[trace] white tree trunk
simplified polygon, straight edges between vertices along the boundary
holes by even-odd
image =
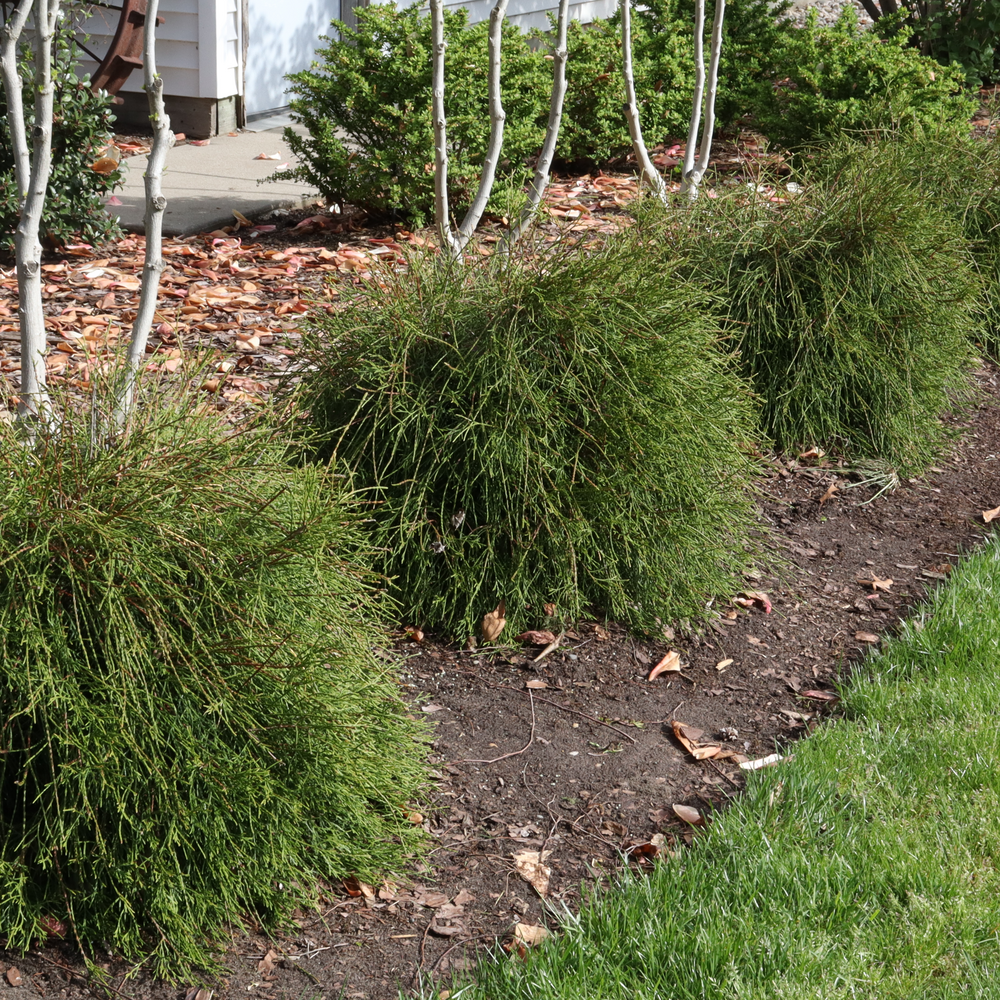
[[[635,89],[632,59],[631,23],[630,17],[631,9],[630,0],[619,0],[622,37],[623,73],[626,96],[626,114],[634,152],[641,169],[641,181],[645,181],[662,203],[667,204],[667,192],[663,178],[651,160],[642,133]]]
[[[45,363],[46,341],[42,294],[40,226],[51,168],[51,154],[54,90],[51,68],[51,47],[61,0],[35,0],[35,91],[31,162],[25,192],[21,200],[20,221],[14,238],[18,281],[21,354],[21,384],[19,414],[22,420],[33,420],[46,425],[51,424],[51,407],[48,394]]]
[[[15,9],[0,31],[1,42],[0,47],[0,64],[8,111],[8,127],[11,139],[18,199],[23,199],[27,192],[30,170],[30,155],[26,132],[22,91],[23,85],[18,66],[18,43],[35,0],[19,0]]]
[[[445,52],[447,44],[444,37],[443,0],[429,0],[432,34],[432,107],[435,165],[435,221],[442,248],[452,256],[458,258],[461,254],[462,248],[451,227],[448,197],[448,162],[446,122],[444,104],[445,82]]]
[[[144,178],[146,204],[144,216],[145,242],[144,264],[138,310],[132,329],[123,378],[115,404],[115,417],[119,427],[124,425],[133,409],[135,388],[145,356],[147,343],[157,304],[160,279],[165,266],[162,254],[162,228],[164,212],[167,202],[162,193],[162,178],[166,156],[174,141],[163,99],[163,81],[157,72],[155,57],[155,36],[159,0],[148,0],[143,39],[144,86],[147,96],[150,122],[153,129],[153,140]]]
[[[549,175],[558,139],[566,89],[565,69],[567,57],[567,37],[569,0],[560,0],[559,6],[555,49],[553,53],[553,80],[547,129],[542,149],[537,163],[528,197],[528,203],[516,225],[512,226],[503,245],[505,250],[517,242],[534,219],[549,181]]]
[[[509,0],[498,0],[491,11],[488,41],[488,54],[489,58],[488,75],[489,110],[491,125],[489,144],[476,196],[458,230],[458,241],[462,250],[466,246],[478,225],[490,197],[502,148],[506,114],[502,106],[501,91],[501,57],[502,29]]]
[[[722,34],[725,12],[725,0],[716,0],[715,13],[713,24],[707,86],[703,50],[704,12],[704,0],[696,0],[695,54],[696,62],[696,86],[693,100],[691,124],[685,154],[681,191],[693,201],[697,198],[700,183],[708,167],[714,130],[718,73],[722,44]],[[703,102],[705,106],[705,122],[701,137],[700,150],[698,146],[698,135]]]

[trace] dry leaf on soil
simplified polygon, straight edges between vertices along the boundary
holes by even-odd
[[[699,746],[695,741],[703,735],[703,731],[674,720],[671,724],[675,736],[682,745],[695,759],[700,760],[716,757],[723,749],[717,745]]]
[[[370,900],[375,898],[375,890],[369,885],[352,876],[353,877],[343,880],[343,885],[349,896],[354,897],[364,896],[365,898]]]
[[[545,681],[537,679],[533,679],[526,682],[525,687],[528,689],[546,689],[550,686]]]
[[[868,632],[861,631],[857,631],[854,636],[857,641],[875,644],[881,641],[879,636]]]
[[[664,672],[680,672],[682,668],[679,652],[671,650],[653,667],[648,677],[649,682]]]
[[[516,923],[514,930],[514,938],[515,942],[530,947],[539,944],[550,935],[548,929],[539,925],[530,925],[522,923]]]
[[[204,988],[193,986],[186,991],[185,1000],[212,1000],[215,991]]]
[[[989,523],[1000,516],[1000,506],[991,510],[983,511],[982,516],[985,523]]]
[[[839,488],[836,483],[832,483],[826,490],[819,500],[820,505],[831,499],[835,493],[839,492]]]
[[[732,603],[748,608],[757,607],[761,608],[766,614],[770,614],[772,606],[770,599],[764,592],[753,590],[742,591],[742,593],[733,599]]]
[[[495,641],[499,636],[506,624],[506,616],[505,601],[501,600],[494,611],[488,612],[484,615],[481,625],[481,631],[486,642],[491,643]]]
[[[533,887],[540,897],[545,897],[548,891],[551,869],[543,863],[550,855],[552,851],[520,851],[512,855],[518,874]]]
[[[16,967],[12,967],[7,970],[6,975],[7,980],[11,987],[16,987],[22,985],[23,981],[22,977],[19,971]]]
[[[706,821],[704,816],[695,808],[681,804],[674,804],[672,808],[676,816],[686,823],[693,826],[702,827],[706,826]]]
[[[831,702],[839,701],[839,696],[836,692],[815,690],[807,690],[801,692],[801,697]]]
[[[528,630],[514,637],[514,641],[534,645],[547,645],[556,641],[556,637],[551,631],[545,630]]]
[[[893,578],[880,578],[873,574],[870,578],[858,578],[857,582],[865,586],[871,586],[873,591],[882,590],[888,592],[894,583]]]

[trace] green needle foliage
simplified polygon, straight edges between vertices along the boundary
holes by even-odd
[[[518,255],[448,267],[418,258],[404,275],[386,274],[362,287],[345,309],[324,319],[313,340],[303,402],[329,443],[323,453],[346,467],[371,499],[374,537],[383,557],[377,567],[394,581],[392,591],[409,619],[465,637],[500,600],[506,600],[509,633],[540,620],[549,601],[566,617],[593,610],[640,628],[699,610],[708,594],[733,588],[733,573],[742,567],[751,507],[746,490],[752,470],[741,444],[756,437],[750,396],[718,346],[701,294],[677,277],[655,252],[631,237],[590,252],[570,247],[524,249]]]
[[[763,400],[764,429],[781,449],[820,444],[860,457],[881,457],[901,469],[916,469],[931,460],[947,435],[940,417],[969,394],[967,373],[972,359],[971,335],[979,330],[981,283],[959,224],[915,192],[911,179],[888,146],[844,161],[841,168],[823,183],[813,183],[783,206],[739,196],[708,203],[694,212],[673,216],[672,239],[689,275],[726,301],[729,325],[745,373]]]
[[[964,563],[912,624],[867,662],[843,693],[844,714],[796,745],[794,759],[747,775],[747,788],[690,847],[665,860],[650,878],[627,878],[563,921],[561,932],[520,962],[506,956],[480,965],[475,983],[452,994],[467,1000],[799,1000],[866,998],[882,1000],[996,1000],[1000,967],[1000,794],[997,651],[1000,640],[1000,548],[994,540]]]
[[[161,404],[126,440],[106,448],[72,417],[55,438],[28,449],[8,426],[0,429],[0,831],[0,924],[9,949],[26,949],[57,919],[83,946],[104,941],[129,958],[151,958],[155,972],[173,974],[210,960],[213,939],[248,916],[271,926],[314,898],[319,879],[399,869],[415,838],[402,807],[423,783],[422,728],[408,717],[391,678],[371,652],[376,606],[367,578],[356,566],[368,554],[342,490],[321,468],[292,468],[274,435],[261,428],[227,431],[216,418]]]

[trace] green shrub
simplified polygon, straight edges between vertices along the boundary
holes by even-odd
[[[312,69],[291,75],[291,116],[309,131],[305,137],[288,128],[284,137],[302,165],[277,177],[300,177],[317,186],[328,201],[339,204],[347,202],[381,213],[401,211],[420,224],[433,207],[433,133],[431,113],[430,23],[416,5],[401,11],[388,4],[357,9],[357,30],[332,22],[341,36],[320,49]],[[459,215],[473,198],[490,133],[487,85],[487,22],[468,26],[466,10],[445,11],[446,65],[446,108],[449,150],[449,184],[452,210]],[[506,113],[503,172],[517,171],[541,146],[552,70],[530,50],[524,36],[509,22],[503,32],[503,102]]]
[[[673,239],[688,274],[727,302],[729,328],[739,349],[744,373],[762,398],[765,430],[782,449],[819,443],[854,456],[882,457],[902,469],[917,468],[931,459],[946,437],[939,416],[968,394],[967,370],[971,359],[970,333],[976,331],[981,285],[959,226],[918,194],[888,146],[851,159],[827,183],[815,183],[785,207],[746,203],[737,197],[710,204],[674,220]]]
[[[818,27],[814,12],[805,28],[788,30],[771,55],[773,77],[767,86],[759,87],[757,103],[752,110],[755,127],[772,140],[790,148],[831,139],[843,133],[923,126],[935,129],[945,122],[954,122],[963,128],[975,106],[974,96],[961,92],[965,79],[960,69],[942,66],[908,46],[903,36],[881,41],[874,33],[859,28],[854,7],[846,6],[834,26]]]
[[[104,942],[127,957],[152,957],[156,972],[169,974],[210,961],[213,938],[250,917],[271,926],[314,897],[320,879],[398,868],[415,839],[402,807],[423,781],[421,727],[409,719],[387,670],[372,654],[373,595],[356,561],[369,558],[354,516],[334,481],[315,468],[292,469],[283,448],[264,429],[225,430],[217,420],[160,401],[126,441],[107,449],[72,418],[56,437],[29,450],[7,425],[0,426],[0,546],[5,554],[0,568],[0,920],[7,948],[26,949],[56,919],[70,925],[84,944]]]
[[[62,22],[56,32],[53,44],[53,79],[55,83],[55,107],[52,144],[52,170],[42,217],[42,234],[51,244],[60,244],[74,236],[93,241],[100,241],[119,234],[117,223],[104,209],[106,198],[120,182],[119,170],[105,176],[90,169],[101,147],[111,141],[111,98],[106,94],[92,94],[86,79],[81,82],[76,75],[78,56],[71,22]],[[6,95],[0,87],[0,228],[11,243],[19,220],[20,197],[14,178],[14,160],[7,117]],[[29,51],[23,51],[21,61],[21,74],[24,81],[23,97],[28,135],[33,121],[33,89],[34,69]]]
[[[980,345],[995,357],[1000,351],[1000,143],[995,139],[984,141],[967,134],[959,135],[948,129],[940,133],[874,135],[861,140],[844,139],[824,149],[811,166],[810,175],[820,180],[835,176],[855,159],[891,158],[912,186],[915,198],[949,215],[960,225],[983,280],[983,288],[979,303],[982,322],[969,331]]]
[[[727,590],[745,559],[744,546],[751,509],[745,489],[752,469],[740,445],[756,437],[750,398],[717,345],[701,296],[636,239],[624,239],[588,254],[565,247],[449,268],[418,259],[403,277],[388,273],[360,289],[349,307],[324,319],[313,340],[303,398],[336,461],[352,471],[355,487],[370,493],[375,541],[384,553],[380,564],[409,620],[465,637],[501,599],[506,601],[509,634],[540,621],[548,601],[569,619],[589,609],[640,628],[701,609],[706,595]]]

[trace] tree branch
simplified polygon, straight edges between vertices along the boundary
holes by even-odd
[[[0,30],[2,41],[0,48],[0,61],[4,89],[7,101],[7,123],[11,138],[17,194],[19,199],[23,199],[27,193],[30,169],[30,155],[26,132],[23,104],[23,83],[18,66],[18,43],[32,8],[34,0],[19,0],[16,8]]]
[[[542,149],[537,163],[528,197],[528,203],[515,226],[510,230],[502,248],[506,251],[519,240],[536,215],[549,181],[549,175],[559,134],[566,89],[565,69],[567,57],[567,39],[569,0],[560,0],[558,12],[557,31],[553,67],[553,81],[547,129]]]
[[[461,249],[467,245],[480,221],[489,199],[495,179],[496,169],[501,155],[506,114],[502,106],[501,83],[501,59],[502,29],[509,0],[498,0],[491,11],[488,41],[488,86],[491,127],[490,139],[476,196],[459,228],[458,237]]]
[[[15,236],[15,251],[18,277],[21,354],[21,390],[18,410],[21,420],[32,419],[46,425],[51,424],[51,407],[47,389],[45,361],[46,347],[45,324],[42,301],[42,287],[40,227],[50,173],[54,94],[54,82],[52,78],[52,42],[61,0],[35,0],[35,39],[34,124],[32,130],[32,154],[26,189],[21,201],[20,221]]]
[[[447,44],[444,35],[443,0],[429,0],[432,34],[432,107],[435,165],[435,222],[443,249],[456,258],[460,256],[462,248],[451,229],[448,195],[448,159],[446,122],[444,104],[445,80],[445,52]]]
[[[622,62],[626,99],[625,112],[635,155],[641,169],[641,181],[645,180],[661,202],[667,204],[667,192],[663,178],[650,159],[642,134],[635,89],[632,58],[631,21],[631,0],[619,0],[622,38]]]
[[[115,418],[119,427],[124,426],[134,406],[134,394],[157,304],[160,279],[165,266],[162,254],[162,222],[167,201],[162,194],[162,176],[167,153],[174,141],[163,99],[163,79],[157,72],[155,57],[156,25],[159,0],[148,0],[144,29],[143,52],[144,88],[147,94],[149,117],[154,135],[144,179],[146,203],[144,217],[145,243],[144,263],[139,304],[132,329],[122,382],[115,404]]]
[[[716,0],[715,13],[713,24],[707,86],[706,90],[703,52],[704,0],[696,0],[696,56],[698,77],[696,83],[691,124],[685,158],[684,176],[681,189],[692,201],[697,198],[699,186],[709,163],[715,123],[715,106],[726,0]],[[705,106],[705,122],[702,130],[700,149],[695,157],[702,102]]]

